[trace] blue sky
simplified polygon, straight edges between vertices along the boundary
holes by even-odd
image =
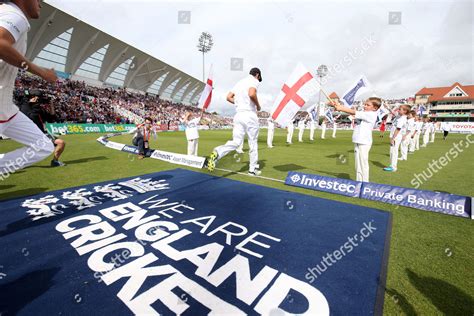
[[[387,98],[409,97],[424,86],[445,86],[457,81],[463,84],[473,84],[473,52],[474,42],[473,1],[288,1],[171,1],[47,0],[47,2],[116,37],[135,46],[197,78],[202,78],[202,58],[196,47],[198,37],[203,30],[213,34],[215,44],[211,52],[206,55],[206,65],[213,64],[215,89],[211,109],[227,115],[233,115],[233,106],[225,102],[225,94],[240,79],[246,75],[251,67],[256,66],[262,70],[264,80],[260,86],[259,93],[264,109],[270,110],[273,102],[287,77],[298,62],[302,62],[313,74],[320,63],[327,65],[331,71],[323,88],[329,93],[335,91],[340,95],[362,74],[366,75],[380,97]],[[243,71],[232,71],[229,66],[231,57],[243,58]],[[191,17],[190,24],[178,24],[178,11],[190,11]],[[400,24],[389,24],[389,20],[398,23],[397,15],[389,16],[389,12],[401,12]]]

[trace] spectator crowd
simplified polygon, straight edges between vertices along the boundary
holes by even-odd
[[[201,111],[198,107],[176,103],[162,99],[155,95],[132,92],[122,88],[118,89],[91,86],[81,81],[61,80],[54,84],[50,84],[40,78],[20,73],[16,79],[15,100],[18,104],[30,89],[38,89],[51,99],[50,105],[54,110],[54,121],[64,123],[113,123],[118,124],[135,123],[138,118],[150,117],[158,124],[177,125],[181,123],[186,112],[191,112],[197,114]],[[203,117],[203,122],[211,128],[219,128],[231,125],[232,119],[219,116],[215,113],[206,112]]]

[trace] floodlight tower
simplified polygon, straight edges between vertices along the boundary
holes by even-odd
[[[205,53],[208,53],[212,48],[213,44],[213,40],[212,35],[208,32],[202,32],[199,38],[197,47],[200,52],[202,52],[203,60],[203,82],[205,82]]]

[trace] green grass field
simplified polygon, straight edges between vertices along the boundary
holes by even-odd
[[[461,315],[474,315],[474,253],[472,249],[474,244],[474,221],[462,218],[391,205],[291,187],[278,182],[228,172],[216,171],[215,174],[233,179],[329,199],[366,206],[387,211],[393,213],[393,225],[385,299],[384,314]],[[85,135],[68,135],[64,137],[68,144],[62,159],[68,165],[63,168],[50,168],[48,160],[15,173],[0,183],[0,200],[15,197],[103,181],[155,172],[180,167],[153,159],[137,160],[135,156],[109,149],[96,142],[97,134]],[[284,180],[288,171],[292,170],[336,177],[355,179],[353,148],[350,131],[339,131],[336,139],[329,138],[322,140],[318,138],[313,143],[307,142],[308,132],[304,143],[295,143],[290,147],[285,144],[286,135],[283,130],[276,131],[273,149],[266,149],[266,130],[261,130],[259,157],[263,176]],[[400,162],[398,173],[386,173],[381,169],[389,163],[389,141],[387,136],[382,140],[376,133],[370,155],[371,181],[388,184],[409,187],[414,174],[427,168],[429,162],[446,154],[456,142],[465,139],[466,135],[449,135],[448,141],[443,141],[441,135],[437,134],[436,142],[410,156],[408,162]],[[474,146],[466,149],[455,159],[419,188],[470,196],[474,196],[473,163]],[[182,132],[160,133],[157,141],[153,141],[150,147],[185,154],[186,142]],[[222,144],[231,137],[231,131],[201,131],[200,136],[199,152],[201,156],[207,155],[215,146]],[[220,161],[219,168],[246,172],[248,167],[248,154],[238,155],[231,154]],[[11,141],[0,141],[0,152],[9,151],[19,146]],[[119,142],[130,143],[130,136],[122,136],[112,139]],[[338,159],[343,154],[347,159]]]

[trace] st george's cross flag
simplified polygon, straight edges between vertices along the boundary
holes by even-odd
[[[351,88],[346,91],[341,99],[345,106],[352,108],[355,100],[357,96],[363,93],[368,91],[373,90],[371,85],[368,81],[366,77],[363,75],[352,85],[351,84]]]
[[[212,97],[213,82],[212,79],[212,66],[211,64],[207,81],[198,103],[198,107],[202,109],[204,111],[209,107]]]
[[[298,63],[296,67],[291,74],[283,86],[273,106],[272,115],[272,119],[277,123],[283,127],[286,127],[290,121],[291,122],[298,111],[301,110],[308,100],[319,92],[319,85],[312,75],[303,64]]]

